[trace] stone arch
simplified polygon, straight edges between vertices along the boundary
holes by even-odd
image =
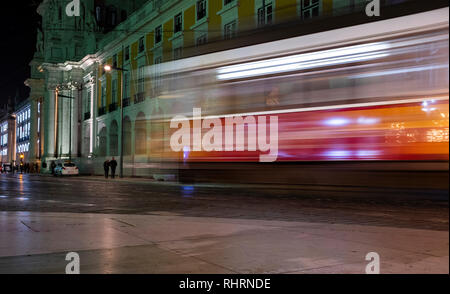
[[[119,149],[118,147],[119,143],[118,137],[119,139],[118,132],[118,124],[116,120],[113,120],[111,123],[109,133],[109,155],[112,156],[118,156],[119,152],[118,153]]]
[[[147,121],[143,112],[139,112],[136,118],[135,125],[135,154],[138,155],[142,155],[147,153]]]

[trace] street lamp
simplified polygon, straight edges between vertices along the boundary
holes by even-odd
[[[124,137],[123,128],[123,118],[124,108],[123,104],[124,104],[123,98],[124,92],[124,76],[123,72],[125,72],[129,70],[123,68],[124,52],[124,48],[122,45],[122,50],[123,54],[122,59],[122,68],[117,67],[109,65],[108,64],[104,66],[104,70],[107,72],[111,72],[113,70],[117,70],[122,72],[121,85],[121,121],[120,126],[121,130],[120,143],[120,162],[119,177],[123,179],[123,135]]]
[[[62,95],[57,91],[56,90],[57,98],[61,97],[62,98],[66,98],[70,99],[70,104],[69,109],[70,107],[69,122],[70,120],[69,129],[69,161],[71,164],[71,159],[72,137],[72,100],[75,98],[71,96]]]

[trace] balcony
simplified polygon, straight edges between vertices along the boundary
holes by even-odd
[[[88,112],[84,113],[84,120],[87,120],[91,118],[91,112]]]
[[[145,93],[143,92],[139,93],[134,95],[134,103],[137,104],[143,102],[145,99]]]
[[[101,116],[106,114],[106,107],[102,107],[98,109],[98,116]]]
[[[123,101],[123,107],[128,107],[130,104],[130,98],[124,98]]]
[[[109,112],[112,112],[118,109],[118,105],[115,101],[115,103],[111,103],[109,106]]]

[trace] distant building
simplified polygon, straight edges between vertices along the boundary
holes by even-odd
[[[34,160],[34,156],[30,156],[30,149],[31,119],[31,106],[28,99],[19,105],[14,113],[16,129],[15,133],[16,135],[15,141],[16,149],[16,157],[15,159],[16,163],[26,163]]]
[[[15,148],[15,116],[8,113],[4,113],[0,118],[0,164],[10,164],[15,162],[16,155]]]

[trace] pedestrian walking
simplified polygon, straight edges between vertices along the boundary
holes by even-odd
[[[111,162],[110,160],[111,174],[111,178],[113,179],[115,178],[116,168],[118,164],[117,163],[117,162],[113,156]]]
[[[109,175],[109,170],[110,164],[109,160],[106,160],[103,165],[104,169],[105,177],[107,180]]]

